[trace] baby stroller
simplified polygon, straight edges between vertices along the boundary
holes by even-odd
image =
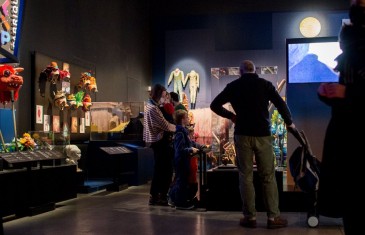
[[[305,135],[303,130],[299,132],[296,128],[292,129],[289,129],[289,132],[298,140],[301,145],[296,148],[291,156],[289,160],[289,166],[290,172],[294,179],[295,185],[297,187],[305,193],[309,193],[309,197],[311,202],[311,207],[308,212],[307,217],[307,225],[310,227],[316,227],[319,222],[319,214],[317,208],[317,195],[319,182],[320,166],[320,162],[313,154],[308,141]]]

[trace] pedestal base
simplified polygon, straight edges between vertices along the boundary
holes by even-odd
[[[121,184],[123,185],[115,184],[110,184],[112,185],[108,185],[106,188],[107,191],[111,191],[118,192],[124,190],[128,188],[128,184]]]

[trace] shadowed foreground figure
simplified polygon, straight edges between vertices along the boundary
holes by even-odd
[[[340,74],[338,83],[322,83],[318,89],[318,93],[320,100],[331,107],[331,118],[327,128],[324,143],[319,184],[318,201],[319,213],[328,217],[343,218],[345,235],[362,234],[364,230],[362,216],[357,215],[356,210],[365,208],[365,193],[356,186],[363,184],[365,178],[363,173],[365,164],[363,144],[365,140],[364,136],[365,130],[363,114],[365,95],[365,0],[361,1],[353,1],[349,13],[351,24],[342,27],[339,37],[340,46],[343,51],[343,53],[337,57],[338,64],[336,68]]]

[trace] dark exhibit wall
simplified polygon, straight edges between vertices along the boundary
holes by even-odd
[[[297,128],[304,131],[314,155],[320,160],[322,159],[323,141],[324,141],[325,131],[330,118],[331,109],[318,99],[317,90],[319,83],[298,83],[296,84],[287,84],[287,101],[295,121]],[[288,153],[292,153],[297,146],[299,146],[299,142],[292,135],[288,135]]]
[[[273,12],[296,11],[310,11],[317,10],[315,11],[336,10],[347,10],[349,2],[341,0],[324,0],[320,1],[316,0],[299,0],[295,1],[285,0],[271,0],[270,2],[264,1],[247,0],[245,1],[234,1],[226,0],[223,5],[221,0],[210,0],[190,1],[187,5],[185,1],[177,0],[155,0],[156,4],[151,5],[153,12],[159,15],[185,15],[188,11],[190,15],[205,14],[227,14],[247,12]]]
[[[26,2],[22,35],[20,47],[20,66],[26,69],[22,72],[24,83],[17,104],[18,133],[30,130],[31,124],[31,89],[31,52],[36,51],[65,62],[87,68],[96,67],[96,77],[99,91],[95,101],[142,101],[148,98],[147,88],[150,84],[151,76],[150,49],[150,28],[149,1],[119,1],[115,0],[106,2],[93,0],[89,1],[66,1],[52,0],[48,1],[34,0]],[[80,79],[76,73],[74,78],[71,74],[71,79]],[[127,91],[133,86],[133,92]]]
[[[244,14],[238,14],[219,16],[214,19],[215,50],[218,51],[247,50],[257,50],[272,49],[272,13],[246,13]]]

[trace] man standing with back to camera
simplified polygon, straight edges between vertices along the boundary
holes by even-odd
[[[248,60],[244,60],[240,66],[240,71],[241,77],[228,84],[221,93],[217,95],[210,105],[211,110],[220,116],[231,120],[235,125],[234,138],[239,176],[239,185],[243,209],[244,218],[241,218],[239,224],[244,227],[252,228],[256,228],[255,188],[253,182],[253,158],[255,155],[258,173],[263,190],[264,202],[267,212],[267,228],[271,229],[287,227],[287,220],[280,217],[278,188],[276,183],[271,131],[270,132],[269,106],[269,102],[273,103],[283,118],[287,126],[291,128],[295,128],[290,111],[285,102],[276,90],[272,83],[260,77],[255,73],[256,69],[254,63]],[[224,108],[223,105],[229,102],[232,106],[235,113]]]

